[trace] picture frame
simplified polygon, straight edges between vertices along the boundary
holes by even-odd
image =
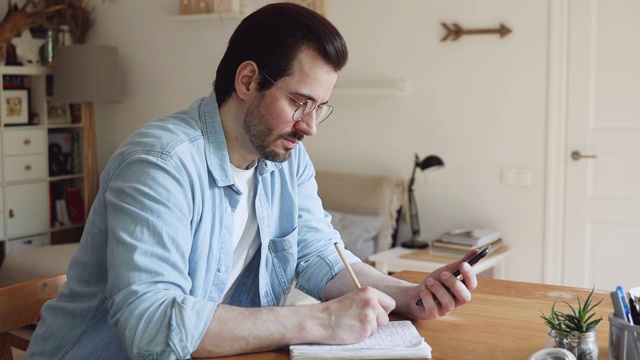
[[[54,124],[52,125],[63,124],[71,124],[71,119],[69,105],[65,103],[56,103],[51,100],[47,100],[47,114],[48,124]]]
[[[25,125],[29,124],[29,89],[3,89],[1,99],[0,114],[2,123],[6,125]]]

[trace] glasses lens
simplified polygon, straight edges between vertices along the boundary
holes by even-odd
[[[333,106],[326,104],[325,105],[319,106],[317,111],[316,112],[316,120],[317,124],[319,124],[326,120],[331,114],[333,110]]]
[[[299,121],[303,119],[307,116],[316,108],[316,104],[314,101],[310,100],[304,100],[306,101],[302,101],[295,111],[293,117],[294,121]]]
[[[326,104],[322,105],[317,105],[317,103],[311,100],[306,100],[299,105],[295,111],[293,115],[293,121],[299,121],[305,118],[315,110],[316,123],[319,124],[326,120],[332,112],[334,108],[330,105]]]

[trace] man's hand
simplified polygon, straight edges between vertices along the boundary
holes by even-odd
[[[477,249],[466,254],[464,258],[459,261],[449,264],[433,272],[411,291],[405,296],[401,304],[398,304],[400,312],[413,316],[420,319],[434,319],[448,314],[454,309],[467,303],[471,300],[471,293],[477,286],[477,279],[473,268],[466,262],[479,252]],[[459,267],[463,280],[461,281],[454,277],[452,273]],[[422,305],[415,305],[418,300],[422,300]],[[449,287],[450,293],[445,287]]]
[[[393,298],[370,286],[366,286],[343,296],[316,306],[326,315],[328,332],[323,335],[328,336],[323,343],[334,344],[354,343],[362,341],[368,337],[389,322],[388,314],[394,309],[396,304]]]

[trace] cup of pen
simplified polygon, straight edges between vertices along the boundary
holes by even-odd
[[[610,329],[609,348],[609,359],[618,360],[625,360],[640,359],[640,325],[634,325],[611,313],[609,316]],[[630,289],[629,293],[637,305],[640,300],[640,287]]]

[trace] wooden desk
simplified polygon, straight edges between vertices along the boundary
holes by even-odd
[[[472,301],[446,317],[436,320],[414,322],[419,331],[433,349],[433,360],[472,359],[476,360],[491,359],[526,359],[538,350],[544,348],[547,339],[546,328],[543,321],[539,316],[542,310],[548,314],[554,300],[565,301],[575,305],[577,296],[584,300],[591,289],[575,288],[483,278],[479,278],[479,287],[473,293]],[[598,326],[599,359],[608,359],[609,328],[608,315],[614,310],[608,292],[596,291],[594,295],[594,301],[604,298],[603,302],[596,308],[597,316],[602,316],[604,320]],[[288,350],[270,352],[230,357],[224,359],[289,359]],[[420,282],[427,274],[421,272],[403,271],[393,276],[413,282]]]

